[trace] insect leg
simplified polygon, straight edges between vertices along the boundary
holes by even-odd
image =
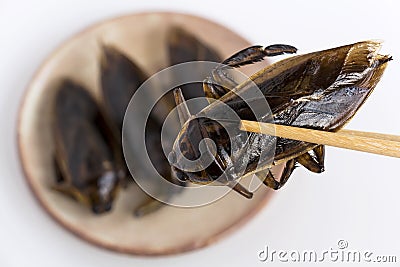
[[[267,176],[264,178],[259,176],[259,174],[255,174],[260,178],[262,179],[264,184],[269,187],[275,190],[280,189],[286,183],[296,167],[295,164],[295,158],[291,160],[287,161],[284,169],[282,173],[281,177],[279,181],[277,181],[271,172],[272,171],[268,171]]]
[[[80,192],[75,188],[65,183],[65,179],[62,173],[62,171],[59,164],[55,158],[54,157],[55,179],[57,183],[58,184],[52,185],[51,184],[51,189],[52,189],[65,195],[70,197],[75,200],[82,203],[89,205],[89,203],[86,197]]]
[[[52,185],[51,188],[52,189],[65,195],[70,197],[75,200],[88,206],[90,206],[89,200],[78,190],[71,186],[67,185],[63,183],[64,184],[60,184]]]
[[[213,70],[212,74],[213,80],[209,79],[204,82],[203,88],[205,93],[207,97],[218,99],[230,90],[238,85],[234,80],[226,71],[228,67],[236,68],[245,65],[252,64],[256,62],[260,61],[265,57],[280,55],[288,53],[296,53],[297,49],[293,46],[281,44],[277,44],[265,47],[261,46],[252,46],[244,49],[236,53],[224,61],[223,61],[221,66],[219,66]]]
[[[165,204],[153,198],[150,197],[145,201],[137,208],[133,212],[135,217],[141,217],[148,214],[152,213],[157,210],[164,206]]]
[[[55,179],[57,183],[61,183],[65,181],[64,177],[63,177],[61,169],[55,157],[54,156],[53,160],[55,171]]]
[[[253,193],[249,191],[243,186],[239,183],[237,183],[231,182],[233,183],[228,183],[227,186],[231,188],[235,191],[248,199],[251,199],[253,197]]]
[[[261,46],[252,46],[244,49],[236,53],[222,62],[222,64],[232,67],[239,67],[244,65],[251,64],[261,61],[265,57],[277,56],[277,55],[297,53],[297,48],[289,45],[281,44],[276,44],[265,47]]]
[[[175,101],[177,107],[179,120],[182,127],[184,125],[186,121],[188,121],[191,116],[190,112],[185,99],[182,92],[180,88],[176,88],[173,92]]]
[[[324,164],[325,152],[325,147],[324,145],[320,145],[313,149],[317,162],[318,162],[322,172],[325,168]]]
[[[305,167],[312,172],[319,173],[323,172],[324,170],[324,159],[325,149],[323,145],[320,145],[313,149],[313,150],[303,154],[295,159],[296,161]]]
[[[226,87],[221,85],[214,82],[209,78],[207,78],[203,83],[203,90],[207,98],[218,99],[230,91],[231,90]]]

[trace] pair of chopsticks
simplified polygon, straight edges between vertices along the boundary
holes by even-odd
[[[349,130],[341,130],[337,132],[329,132],[318,130],[308,129],[290,126],[279,125],[275,124],[258,122],[245,120],[241,120],[240,126],[240,130],[277,136],[278,137],[302,141],[312,143],[354,150],[388,156],[400,158],[400,136],[368,132]]]

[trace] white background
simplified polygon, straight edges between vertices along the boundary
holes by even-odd
[[[328,48],[367,39],[381,39],[385,41],[383,52],[393,55],[394,60],[390,63],[384,76],[371,97],[347,127],[352,129],[400,134],[399,113],[400,89],[400,8],[395,1],[256,1],[246,0],[238,4],[231,1],[85,1],[68,0],[42,1],[0,0],[0,200],[0,267],[23,266],[153,266],[217,266],[272,265],[267,262],[258,262],[257,253],[267,245],[274,250],[314,250],[318,252],[337,248],[337,241],[342,238],[348,241],[350,250],[373,251],[377,255],[395,255],[400,263],[400,180],[399,169],[400,159],[396,159],[333,148],[327,148],[326,171],[323,175],[312,174],[300,168],[296,170],[290,181],[252,221],[230,236],[207,248],[177,256],[150,258],[136,257],[117,254],[99,249],[80,240],[66,231],[49,218],[37,203],[26,185],[19,163],[16,146],[16,129],[17,111],[23,92],[36,69],[51,51],[76,32],[98,21],[123,14],[142,11],[163,10],[185,12],[206,17],[229,27],[253,42],[260,44],[287,43],[298,47],[300,53]],[[310,264],[294,263],[294,267]],[[336,267],[341,263],[329,263]]]

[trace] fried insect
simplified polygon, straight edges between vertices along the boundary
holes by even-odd
[[[115,154],[112,147],[109,130],[102,114],[93,98],[86,89],[72,81],[67,79],[61,81],[56,96],[54,108],[54,116],[53,130],[55,142],[55,161],[57,176],[57,183],[52,187],[56,190],[71,197],[80,202],[90,207],[94,213],[101,213],[109,211],[117,194],[121,180],[117,172],[115,161]]]
[[[101,64],[100,73],[102,100],[108,119],[110,126],[113,130],[114,142],[117,147],[121,159],[124,158],[122,148],[122,133],[123,121],[130,99],[143,82],[148,78],[147,74],[133,61],[114,47],[110,46],[103,46],[101,58]],[[161,132],[156,125],[153,118],[149,118],[150,123],[146,133],[146,141],[149,140],[150,142],[149,156],[156,161],[159,169],[164,169],[169,167],[167,161],[162,161],[158,159],[160,154],[163,154],[160,144],[154,142],[157,135]],[[161,207],[161,203],[154,199],[150,198],[133,210],[135,216],[142,216],[154,211]],[[130,173],[124,159],[118,164],[125,175],[125,181],[133,181],[130,176]],[[167,173],[163,172],[164,176]]]
[[[254,115],[249,109],[248,104],[237,95],[248,90],[255,90],[255,83],[272,110],[272,118],[276,124],[288,125],[328,131],[337,131],[349,121],[372,92],[382,75],[391,56],[377,54],[381,44],[376,41],[365,41],[336,48],[287,58],[261,70],[250,77],[248,81],[238,84],[225,73],[227,69],[253,63],[261,60],[265,57],[297,52],[294,47],[286,45],[274,45],[264,48],[260,46],[249,47],[235,54],[223,62],[226,66],[217,68],[213,71],[212,76],[203,83],[206,95],[216,99],[235,110],[240,119],[254,119]],[[213,102],[193,117],[184,106],[184,98],[180,91],[175,90],[176,103],[181,105],[179,116],[185,122],[176,140],[169,158],[173,171],[178,179],[202,184],[217,181],[221,184],[228,186],[249,199],[253,194],[236,182],[241,177],[236,170],[244,169],[244,175],[256,174],[269,188],[278,189],[286,183],[298,163],[317,173],[324,171],[324,147],[316,144],[281,138],[276,138],[276,151],[272,144],[275,137],[256,133],[247,133],[244,139],[241,133],[227,141],[221,142],[224,138],[224,131],[219,123],[213,120],[203,118],[219,108],[220,102]],[[209,166],[200,166],[203,170],[189,171],[185,165],[185,159],[196,159],[200,157],[199,144],[203,138],[210,138],[216,145],[215,157]],[[286,164],[280,180],[276,180],[269,169],[276,164]],[[260,156],[262,151],[274,151],[273,162],[269,163]],[[271,114],[266,114],[258,121],[265,122],[271,120]],[[215,85],[214,80],[221,82],[225,86]]]
[[[101,107],[103,108],[109,128],[112,130],[113,145],[117,151],[118,155],[116,164],[125,177],[126,181],[131,180],[128,168],[125,162],[122,149],[122,129],[124,116],[130,100],[133,95],[140,86],[149,76],[133,61],[124,54],[114,47],[109,45],[104,45],[102,48],[102,53],[100,57],[100,73],[99,77],[101,86]]]

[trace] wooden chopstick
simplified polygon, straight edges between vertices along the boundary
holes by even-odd
[[[242,120],[240,124],[240,130],[265,134],[312,143],[331,146],[348,149],[366,152],[393,157],[396,157],[400,158],[400,136],[377,133],[356,131],[352,130],[341,130],[337,132],[329,132],[325,131],[308,129],[304,128],[251,121]]]

